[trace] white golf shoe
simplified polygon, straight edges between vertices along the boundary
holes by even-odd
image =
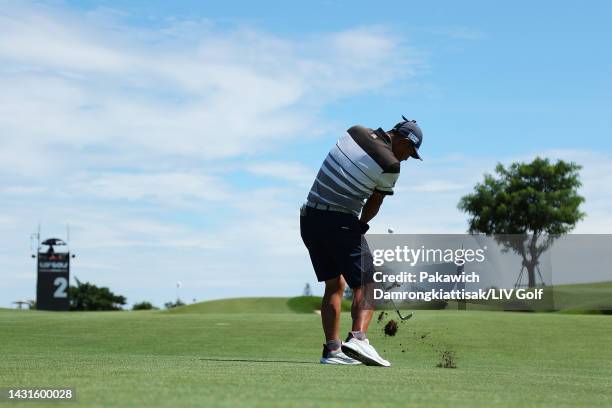
[[[356,365],[363,364],[359,361],[351,358],[344,354],[340,348],[331,352],[326,345],[323,345],[323,353],[320,359],[320,364],[345,365]]]
[[[342,343],[342,351],[349,357],[358,360],[364,364],[370,366],[380,366],[387,367],[391,366],[390,362],[382,358],[377,352],[372,345],[370,345],[368,339],[363,340],[359,340],[356,338],[352,337],[346,342]]]

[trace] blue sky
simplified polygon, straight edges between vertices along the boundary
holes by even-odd
[[[76,1],[67,3],[88,10],[98,7],[123,10],[131,22],[145,26],[162,24],[168,19],[205,19],[221,30],[245,26],[297,41],[313,35],[371,26],[383,26],[407,46],[415,49],[424,60],[414,81],[391,84],[408,91],[384,96],[384,103],[361,102],[351,97],[348,103],[332,107],[323,113],[333,119],[345,122],[354,121],[356,114],[363,122],[393,124],[399,111],[407,111],[427,123],[431,134],[457,134],[455,138],[433,139],[430,145],[437,152],[454,152],[469,143],[475,153],[499,152],[499,139],[515,139],[517,129],[521,129],[534,149],[546,149],[552,144],[560,148],[580,148],[587,142],[591,148],[610,149],[612,141],[600,135],[612,124],[608,111],[612,88],[609,72],[612,67],[611,54],[605,45],[612,36],[609,19],[612,14],[612,6],[606,1],[592,1],[587,5],[566,1],[515,2],[503,4],[484,1],[452,2],[384,2],[375,4],[369,1],[349,2],[336,1],[296,2],[265,1],[261,2],[210,2],[188,1],[173,3],[163,1],[119,2]],[[510,153],[524,153],[526,146],[509,142],[503,146]],[[575,132],[580,134],[582,143],[576,143]],[[518,120],[516,126],[508,124]]]
[[[404,114],[419,121],[424,131],[423,163],[408,162],[403,168],[396,195],[386,202],[372,229],[381,232],[391,225],[399,232],[463,232],[466,218],[456,210],[456,201],[500,161],[529,160],[538,154],[582,163],[586,217],[576,232],[611,232],[612,130],[612,55],[609,51],[611,5],[607,2],[426,2],[322,2],[70,1],[26,2],[0,1],[0,200],[1,267],[6,273],[0,287],[0,306],[9,306],[12,300],[33,298],[35,281],[28,238],[40,220],[44,235],[63,235],[66,222],[71,224],[73,249],[78,255],[72,272],[82,279],[105,285],[134,301],[147,300],[160,304],[174,297],[174,282],[183,281],[181,296],[188,300],[249,295],[287,295],[299,293],[304,283],[315,281],[299,236],[296,213],[327,150],[345,129],[355,123],[390,129]]]

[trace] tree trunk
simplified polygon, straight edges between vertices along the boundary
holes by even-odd
[[[538,263],[537,256],[537,242],[540,235],[538,231],[534,231],[529,244],[529,253],[531,259],[527,262],[528,280],[528,287],[533,289],[536,285],[536,280],[535,269]]]
[[[532,262],[528,262],[526,266],[528,274],[528,287],[533,289],[536,285],[535,266],[536,264]]]

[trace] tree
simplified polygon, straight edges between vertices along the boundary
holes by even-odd
[[[309,283],[306,283],[303,290],[303,296],[312,296],[312,291]]]
[[[144,302],[137,303],[133,305],[132,310],[154,310],[158,309],[158,308],[154,306],[154,305],[147,301],[142,301]]]
[[[184,302],[177,298],[176,302],[174,302],[170,301],[165,303],[164,306],[167,309],[176,308],[174,307],[184,306],[185,304]]]
[[[75,277],[78,286],[70,286],[68,290],[70,302],[70,310],[88,311],[111,310],[122,310],[121,306],[126,304],[126,298],[120,295],[116,295],[110,291],[108,287],[98,287],[87,282],[86,283],[82,283]]]
[[[462,197],[458,205],[459,209],[469,214],[469,232],[494,235],[497,242],[504,246],[505,251],[511,250],[522,256],[524,266],[528,273],[528,287],[536,287],[535,273],[540,255],[548,249],[556,238],[571,231],[585,215],[580,209],[580,205],[586,200],[577,193],[581,184],[578,177],[581,166],[560,160],[553,164],[547,159],[537,157],[530,163],[513,163],[507,169],[500,163],[495,168],[496,177],[485,173],[484,182],[476,185],[473,193]]]

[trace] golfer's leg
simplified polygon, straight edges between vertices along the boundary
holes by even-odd
[[[365,286],[361,286],[353,289],[353,298],[351,310],[352,322],[352,331],[355,332],[359,331],[366,333],[367,331],[374,312],[373,308],[365,308],[366,302],[364,301],[365,291]]]
[[[338,277],[325,281],[325,292],[322,300],[321,311],[322,324],[326,339],[326,341],[331,341],[340,339],[339,330],[341,303],[343,296],[345,286],[345,282],[343,276],[338,276]]]
[[[341,345],[343,353],[350,357],[359,361],[366,365],[372,365],[390,367],[390,362],[381,357],[373,346],[368,340],[366,333],[374,311],[371,304],[368,304],[367,299],[363,298],[368,296],[367,289],[370,285],[353,288],[353,302],[351,311],[353,319],[352,329],[345,342]]]

